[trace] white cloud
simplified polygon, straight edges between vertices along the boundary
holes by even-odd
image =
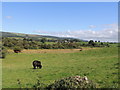
[[[33,32],[37,33],[46,34],[50,33],[44,30],[37,30]]]
[[[62,32],[47,32],[43,31],[46,32],[44,34],[52,35],[52,36],[67,37],[72,37],[81,39],[86,40],[92,40],[90,39],[95,40],[106,41],[110,41],[117,42],[118,40],[118,25],[116,24],[106,24],[102,30],[91,30],[93,29],[85,30],[70,30]],[[42,32],[38,30],[38,31],[35,32],[38,33],[42,34],[44,32]]]
[[[96,26],[94,25],[89,25],[89,28],[96,28]]]

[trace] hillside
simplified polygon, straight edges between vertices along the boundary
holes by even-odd
[[[66,39],[72,39],[70,40],[75,39],[77,38],[72,38],[64,37],[60,37],[52,36],[44,35],[30,34],[17,33],[5,32],[0,32],[2,33],[2,37],[11,37],[22,38],[26,38],[26,37],[36,40],[38,40],[42,38],[53,39],[59,40]]]

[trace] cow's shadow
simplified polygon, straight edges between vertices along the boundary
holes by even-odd
[[[33,72],[38,72],[42,69],[36,68],[37,69],[32,68],[28,68]]]
[[[40,70],[40,68],[30,68],[28,69],[36,70]]]

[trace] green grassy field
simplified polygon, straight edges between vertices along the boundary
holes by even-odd
[[[19,79],[23,88],[26,87],[32,87],[36,82],[38,77],[40,77],[40,82],[45,84],[49,84],[54,82],[54,81],[65,77],[78,75],[83,76],[85,75],[89,78],[87,79],[93,80],[93,82],[97,83],[97,87],[100,88],[117,88],[118,86],[118,51],[117,47],[111,47],[107,48],[93,49],[88,50],[84,50],[80,52],[68,53],[25,53],[18,53],[20,54],[13,53],[9,53],[6,58],[2,60],[2,70],[3,68],[2,75],[3,80],[2,82],[3,88],[19,88],[19,86],[17,83],[17,79]],[[32,61],[37,59],[40,60],[42,62],[43,68],[34,70],[32,66]]]

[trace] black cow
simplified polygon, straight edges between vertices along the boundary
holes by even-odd
[[[32,62],[34,69],[36,69],[36,67],[41,69],[42,67],[41,62],[37,60],[35,60],[34,62],[33,60],[33,64]]]

